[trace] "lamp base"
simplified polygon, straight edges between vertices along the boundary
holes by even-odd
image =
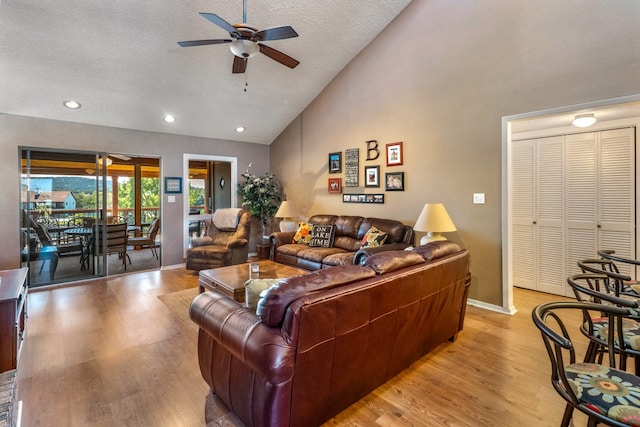
[[[421,238],[420,243],[422,245],[426,244],[430,242],[435,241],[448,240],[439,232],[429,232]]]
[[[283,232],[291,232],[296,230],[296,222],[292,221],[282,220],[279,224],[280,231]]]

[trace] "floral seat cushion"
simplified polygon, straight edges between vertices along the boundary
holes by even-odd
[[[633,350],[640,351],[640,323],[630,319],[623,319],[623,331],[625,347]],[[608,340],[609,326],[608,318],[597,318],[592,319],[595,336],[599,339],[606,342]],[[588,327],[585,323],[585,328],[589,328]]]
[[[573,391],[580,403],[601,414],[617,421],[632,426],[640,426],[640,378],[634,375],[605,366],[593,363],[574,363],[565,367],[566,376]]]

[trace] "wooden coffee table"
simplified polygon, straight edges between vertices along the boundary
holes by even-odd
[[[261,278],[285,278],[308,273],[308,271],[267,260],[255,261],[259,266],[259,273],[250,273],[250,265],[253,263],[247,263],[230,266],[204,270],[200,271],[199,276],[199,290],[201,294],[205,290],[216,290],[242,303],[245,301],[245,291],[244,284],[250,278],[256,279]]]

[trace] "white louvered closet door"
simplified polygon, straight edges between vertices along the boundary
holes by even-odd
[[[635,244],[635,198],[634,173],[635,167],[634,156],[634,129],[627,128],[600,132],[600,211],[598,227],[599,231],[599,249],[613,249],[618,255],[628,258],[636,259]],[[618,263],[618,267],[625,273],[635,277],[635,272],[630,266]]]
[[[514,286],[535,290],[537,289],[536,256],[534,229],[535,213],[535,143],[531,141],[523,141],[513,145],[512,154],[512,173],[513,177],[511,194],[513,210],[512,219],[512,238],[513,244],[512,261],[512,280]]]
[[[635,259],[635,140],[633,127],[599,132],[592,132],[514,142],[512,165],[512,196],[513,285],[560,295],[574,296],[566,281],[566,276],[580,272],[576,261],[586,258],[596,258],[598,249],[613,249],[621,256]],[[635,272],[628,266],[620,265],[621,270],[635,278]]]
[[[581,273],[577,265],[578,260],[597,257],[598,241],[597,225],[598,221],[598,206],[600,198],[598,182],[598,153],[597,134],[593,132],[570,135],[567,135],[565,141],[566,165],[566,190],[567,220],[566,224],[567,232],[567,275]],[[575,296],[568,285],[566,291],[566,296]]]
[[[565,219],[564,188],[563,184],[564,176],[564,161],[563,136],[538,139],[536,145],[537,151],[536,167],[537,171],[536,190],[536,219],[535,223],[537,228],[536,236],[538,281],[537,290],[549,293],[564,295],[564,285],[566,281],[565,240]]]

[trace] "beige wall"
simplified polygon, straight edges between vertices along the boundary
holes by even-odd
[[[501,118],[505,116],[640,93],[640,2],[632,0],[611,2],[591,1],[481,1],[414,0],[389,27],[347,67],[326,88],[271,146],[271,169],[283,179],[287,197],[303,206],[305,216],[320,213],[354,214],[394,218],[413,225],[425,202],[443,202],[459,230],[451,238],[460,242],[471,251],[473,280],[470,298],[502,306],[501,224],[502,147]],[[327,154],[349,148],[360,148],[360,181],[364,165],[381,165],[381,171],[405,171],[406,192],[387,192],[385,205],[342,204],[341,195],[327,194]],[[384,157],[372,162],[365,162],[365,140],[377,139],[383,147],[388,142],[404,141],[405,161],[403,166],[386,167]],[[473,192],[486,192],[486,205],[473,205]],[[374,193],[361,185],[356,191]]]
[[[183,153],[238,157],[238,177],[247,167],[249,163],[253,163],[251,170],[257,174],[261,174],[269,170],[268,146],[264,145],[130,130],[10,115],[0,113],[0,168],[3,172],[3,183],[0,192],[0,238],[6,250],[0,251],[0,269],[19,267],[19,198],[20,184],[18,147],[41,147],[63,149],[92,150],[116,153],[149,155],[161,157],[161,173],[165,176],[183,176]],[[167,195],[162,198],[162,266],[175,265],[183,262],[183,221],[186,214],[183,210],[183,195],[176,195],[176,203],[167,203]]]

